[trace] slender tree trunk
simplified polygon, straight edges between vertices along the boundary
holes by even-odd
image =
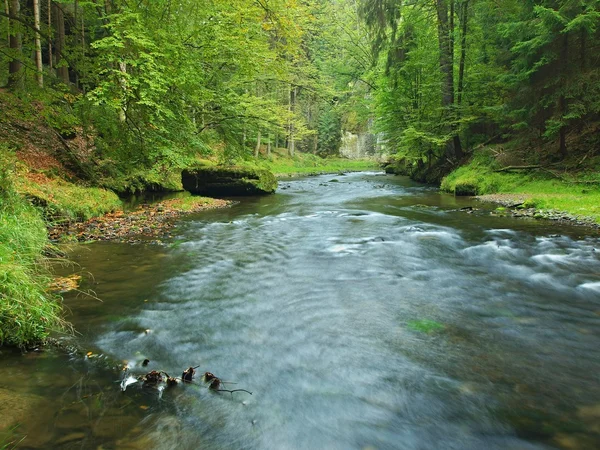
[[[261,132],[259,129],[257,136],[257,142],[255,147],[254,156],[256,158],[258,158],[261,144]]]
[[[19,89],[24,86],[22,58],[22,35],[20,31],[18,22],[14,19],[10,25],[9,49],[11,49],[12,53],[9,65],[8,87],[11,89]],[[10,0],[9,5],[9,15],[16,17],[20,17],[20,4],[19,0]]]
[[[267,157],[270,157],[271,155],[271,148],[272,134],[270,134],[268,135],[267,150]]]
[[[454,85],[453,56],[451,52],[452,46],[450,32],[450,24],[448,14],[448,5],[447,0],[436,0],[436,5],[438,24],[438,40],[440,52],[439,59],[440,70],[443,78],[442,87],[442,106],[445,116],[452,121],[454,121]],[[455,125],[450,125],[453,135],[452,140],[447,143],[445,152],[448,159],[454,160],[462,158],[463,154],[460,139],[456,131]]]
[[[50,71],[54,70],[53,69],[53,64],[52,31],[52,0],[48,0],[47,6],[48,22],[47,21],[48,29],[48,62]]]
[[[442,106],[446,109],[452,105],[452,100],[454,85],[452,58],[450,47],[449,24],[448,17],[448,9],[447,0],[436,0],[438,23],[439,64],[443,78],[442,89]]]
[[[568,33],[564,33],[562,40],[562,45],[560,54],[561,76],[561,80],[560,87],[561,91],[559,99],[559,111],[562,124],[559,131],[559,152],[563,160],[568,154],[566,142],[567,125],[564,121],[564,117],[567,113],[568,103],[565,95],[568,61],[568,48],[569,42],[568,37]]]
[[[73,21],[75,30],[74,31],[74,47],[77,48],[78,44],[79,37],[77,32],[78,22],[78,16],[79,4],[78,0],[74,0],[73,9]],[[75,72],[75,84],[78,88],[79,86],[79,76],[77,72]]]
[[[41,40],[39,32],[35,32],[35,55],[37,74],[36,72],[36,77],[39,87],[43,87],[43,67],[42,63]],[[40,7],[39,0],[33,0],[34,18],[34,25],[37,30],[40,30]]]
[[[449,0],[450,3],[449,8],[450,8],[449,15],[449,26],[448,37],[450,48],[450,55],[451,67],[454,83],[454,70],[455,48],[455,0]],[[452,97],[452,104],[455,104],[455,93],[454,86],[451,93]]]
[[[10,46],[10,35],[11,37],[10,28],[10,20],[11,19],[7,18],[7,46]],[[10,15],[10,11],[9,2],[8,0],[4,0],[5,7],[5,11],[7,15]]]
[[[121,122],[125,122],[127,117],[126,118],[127,104],[127,81],[125,76],[120,78],[120,82],[121,88],[123,92],[123,103],[119,111],[119,119]],[[127,74],[127,66],[126,62],[120,61],[118,65],[119,65],[119,71],[124,74]]]
[[[55,44],[56,50],[56,64],[57,76],[63,83],[68,84],[69,82],[69,77],[68,66],[62,63],[62,55],[65,51],[65,27],[64,14],[62,8],[58,5],[54,4],[57,35]]]
[[[295,148],[294,131],[295,133],[294,124],[294,117],[296,98],[297,91],[297,87],[290,85],[288,110],[290,118],[288,131],[289,135],[288,144],[288,153],[290,157],[294,157],[295,153]]]
[[[462,4],[462,12],[460,16],[461,20],[461,52],[459,66],[458,94],[458,100],[457,102],[458,106],[461,106],[463,98],[464,84],[465,66],[466,60],[466,50],[468,26],[468,6],[469,0],[464,0]]]

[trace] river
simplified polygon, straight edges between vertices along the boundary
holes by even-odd
[[[53,351],[0,355],[0,397],[12,391],[12,413],[19,416],[19,425],[0,435],[0,443],[22,439],[18,448],[245,449],[591,449],[600,447],[600,240],[596,231],[492,214],[494,209],[403,179],[370,172],[283,181],[276,195],[245,199],[233,207],[182,218],[167,246],[96,243],[69,248],[74,266],[59,270],[83,274],[82,292],[91,290],[103,302],[78,292],[64,296],[81,345],[92,354],[85,358]],[[134,374],[156,368],[178,376],[190,365],[236,383],[225,386],[253,392],[213,393],[199,383],[159,391],[135,385],[120,393],[121,374],[113,361],[128,361]],[[146,370],[139,365],[145,357],[152,361]],[[469,205],[480,209],[469,213],[459,210]]]

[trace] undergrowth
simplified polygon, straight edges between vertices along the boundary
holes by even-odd
[[[37,210],[16,193],[13,183],[14,169],[14,161],[10,157],[6,148],[0,144],[0,345],[7,344],[21,347],[43,340],[50,330],[63,328],[64,324],[61,318],[61,306],[58,302],[59,298],[47,293],[47,287],[50,279],[42,254],[48,243],[46,230],[44,222]]]

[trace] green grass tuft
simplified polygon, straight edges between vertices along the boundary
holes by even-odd
[[[38,211],[16,193],[13,186],[14,164],[7,155],[7,149],[0,146],[0,212],[0,345],[7,344],[21,347],[43,340],[51,329],[62,329],[64,324],[60,316],[61,308],[57,298],[47,293],[46,289],[50,279],[44,264],[42,253],[48,244],[45,225]]]

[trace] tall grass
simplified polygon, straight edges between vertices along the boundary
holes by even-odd
[[[22,347],[39,341],[45,338],[50,330],[62,328],[61,307],[56,298],[48,294],[46,290],[49,279],[42,254],[48,243],[45,225],[38,211],[19,196],[14,189],[14,161],[10,156],[6,147],[0,144],[0,345],[6,344]]]

